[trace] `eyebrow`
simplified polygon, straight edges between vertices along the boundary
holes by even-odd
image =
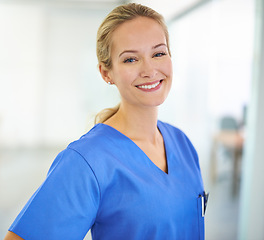
[[[139,51],[133,50],[126,50],[122,52],[119,54],[119,56],[120,58],[122,54],[123,55],[125,53],[136,53]],[[160,47],[163,46],[167,47],[168,46],[164,43],[159,43],[161,44],[158,44],[152,47],[152,49],[155,49]]]
[[[161,43],[156,45],[151,49],[155,49],[161,46],[163,46],[167,47],[168,46],[164,43]]]

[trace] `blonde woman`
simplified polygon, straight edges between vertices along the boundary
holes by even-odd
[[[58,155],[51,167],[45,181],[34,194],[11,226],[5,239],[48,240],[75,240],[82,239],[91,228],[93,240],[145,240],[204,239],[204,191],[197,154],[189,139],[178,129],[157,119],[158,113],[158,106],[164,102],[170,90],[172,81],[172,67],[168,32],[161,15],[149,8],[138,4],[128,4],[117,7],[108,15],[99,28],[97,38],[97,53],[99,64],[99,69],[103,79],[107,83],[116,86],[120,92],[121,102],[116,108],[103,111],[97,116],[95,126],[86,134],[76,141],[72,143]]]

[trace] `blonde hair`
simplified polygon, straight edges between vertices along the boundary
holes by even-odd
[[[119,109],[120,108],[120,104],[118,104],[118,105],[112,108],[108,108],[104,109],[98,113],[96,115],[94,121],[95,124],[99,123],[103,123],[104,122],[108,119],[112,117]]]
[[[97,43],[96,50],[98,61],[99,63],[103,64],[105,68],[110,69],[112,68],[111,51],[112,39],[112,35],[116,28],[126,21],[132,20],[138,17],[146,17],[150,18],[154,20],[159,24],[160,24],[164,31],[167,45],[169,54],[170,56],[169,37],[168,30],[164,20],[163,16],[152,9],[146,6],[140,4],[132,3],[121,5],[115,8],[109,13],[101,24],[98,30],[97,35]],[[95,124],[106,121],[106,120],[114,115],[119,109],[120,104],[114,108],[105,109],[98,113],[95,118]]]

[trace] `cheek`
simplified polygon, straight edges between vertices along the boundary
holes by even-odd
[[[119,73],[119,79],[120,77],[119,81],[120,81],[124,84],[130,84],[134,81],[136,74],[136,70],[131,68],[124,68],[126,69],[122,69]]]
[[[168,61],[168,65],[167,63],[168,72],[170,73],[171,76],[173,72],[172,62],[170,58]]]
[[[171,59],[169,59],[163,64],[163,68],[162,68],[165,75],[169,77],[172,77],[173,72],[172,63]]]
[[[134,71],[130,71],[126,69],[118,69],[118,71],[115,71],[113,75],[112,74],[113,80],[116,86],[120,92],[120,93],[127,90],[125,89],[128,89],[128,87],[133,81],[133,77]]]

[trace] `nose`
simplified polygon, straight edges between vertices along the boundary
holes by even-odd
[[[141,70],[140,74],[142,78],[154,78],[157,72],[155,65],[153,62],[153,59],[144,59],[142,62],[141,66]]]

